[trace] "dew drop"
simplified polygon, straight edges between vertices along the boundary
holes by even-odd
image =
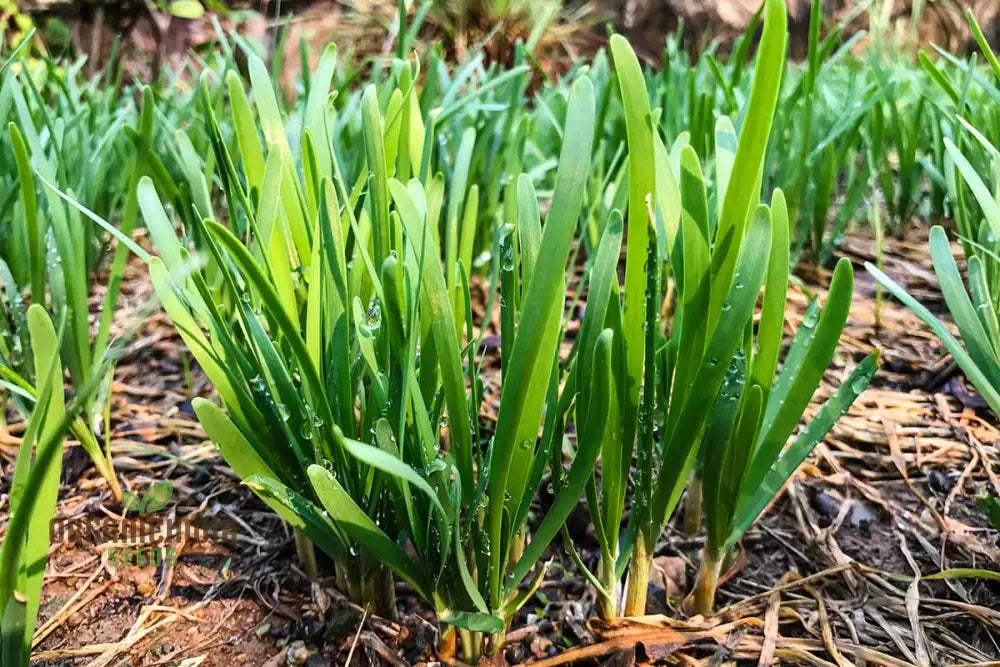
[[[382,320],[382,316],[380,307],[377,301],[373,301],[370,309],[368,310],[366,318],[366,325],[370,332],[373,333],[381,326]]]

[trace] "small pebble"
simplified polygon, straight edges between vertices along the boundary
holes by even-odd
[[[955,480],[949,475],[940,471],[935,469],[930,471],[928,475],[928,483],[931,489],[938,493],[946,494],[951,491],[955,484]]]
[[[852,505],[849,517],[850,524],[854,527],[859,528],[862,532],[867,533],[873,523],[877,521],[877,516],[872,509],[863,503],[856,502]]]
[[[829,494],[821,490],[816,490],[811,497],[811,504],[814,510],[822,517],[826,519],[828,523],[834,519],[839,513],[839,502]]]
[[[311,653],[303,641],[297,640],[289,644],[286,656],[286,661],[287,665],[295,667],[303,665],[310,659]]]

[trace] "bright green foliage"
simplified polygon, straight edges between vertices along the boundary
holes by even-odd
[[[909,80],[897,83],[894,70],[883,88],[865,57],[852,53],[860,36],[843,37],[850,16],[824,34],[819,11],[811,13],[808,59],[802,64],[785,64],[779,87],[767,93],[777,97],[777,110],[769,122],[771,130],[760,180],[765,192],[781,187],[788,188],[793,263],[805,249],[825,265],[829,263],[869,185],[869,176],[866,158],[871,144],[867,129],[874,107],[895,94],[900,100],[900,118],[913,113],[906,107],[919,98]],[[658,127],[666,150],[656,150],[657,165],[668,158],[676,172],[680,146],[688,144],[705,160],[715,155],[716,187],[709,190],[709,207],[717,214],[728,195],[722,184],[734,168],[736,138],[732,127],[751,96],[755,70],[747,60],[763,22],[764,3],[726,59],[719,56],[715,42],[692,60],[679,32],[668,36],[660,64],[641,73],[653,113],[648,123]],[[635,106],[626,108],[610,70],[615,47],[610,45],[611,58],[601,50],[586,67],[599,93],[599,140],[595,148],[595,169],[607,169],[616,176],[625,173],[616,168],[628,135],[628,126],[635,128]],[[549,106],[557,105],[561,86],[537,94],[543,119]],[[673,232],[668,219],[657,220],[662,252],[666,250]],[[666,185],[656,194],[661,210],[670,196]],[[917,185],[923,168],[918,164],[908,170]],[[537,140],[545,141],[541,123]],[[588,241],[596,245],[597,235],[592,233]],[[621,194],[609,187],[603,193]]]
[[[162,302],[196,358],[215,385],[227,413],[202,400],[195,406],[201,421],[231,466],[287,519],[334,558],[339,579],[356,599],[377,602],[380,613],[391,614],[382,562],[399,568],[403,578],[435,603],[433,583],[447,565],[455,514],[446,465],[436,475],[449,511],[426,481],[409,493],[413,480],[396,481],[391,473],[411,469],[398,458],[412,444],[397,430],[405,425],[437,435],[441,423],[431,423],[426,404],[411,409],[409,396],[418,382],[414,364],[415,342],[422,332],[415,316],[420,297],[418,271],[422,258],[397,244],[405,221],[398,212],[389,218],[384,131],[372,88],[366,94],[365,151],[376,167],[360,175],[349,191],[337,162],[318,159],[317,147],[329,147],[326,101],[333,74],[336,52],[329,50],[311,80],[301,145],[305,179],[299,177],[270,79],[261,61],[252,57],[250,67],[255,109],[250,107],[240,81],[231,75],[228,80],[231,121],[237,141],[232,154],[214,112],[208,83],[201,83],[202,101],[233,227],[241,236],[211,220],[212,209],[191,216],[186,230],[201,251],[203,267],[188,256],[160,202],[151,180],[139,182],[139,204],[159,255],[150,260],[151,275]],[[410,559],[397,549],[375,560],[358,554],[358,545],[371,548],[371,527],[357,519],[369,515],[391,532],[405,531],[414,520],[414,542],[426,571],[404,566]],[[438,456],[425,441],[410,451],[425,471]],[[454,448],[469,453],[468,427],[456,436]],[[447,409],[468,420],[467,407],[449,402]],[[424,266],[437,269],[442,293],[445,285],[435,254]],[[188,165],[188,174],[200,174],[203,165]],[[440,329],[455,336],[454,325]]]
[[[773,241],[760,323],[730,364],[723,387],[713,407],[705,435],[704,491],[707,537],[695,597],[697,611],[710,614],[720,569],[733,547],[803,461],[868,384],[877,367],[878,352],[872,353],[854,369],[790,446],[784,446],[808,406],[832,357],[848,314],[854,278],[849,260],[843,259],[837,264],[825,306],[820,310],[817,301],[809,305],[776,379],[774,374],[784,326],[783,307],[787,282],[787,239],[783,237],[787,213],[780,190],[772,201]]]
[[[3,655],[16,656],[18,649],[23,656],[11,664],[26,663],[39,605],[45,561],[49,544],[48,525],[54,515],[62,460],[62,440],[65,433],[61,375],[58,353],[58,339],[52,323],[42,307],[36,305],[28,309],[28,327],[34,348],[33,366],[41,387],[36,407],[31,411],[28,428],[19,450],[11,485],[12,524],[5,538],[3,551],[0,555],[3,577],[0,581],[0,615],[3,625]],[[19,639],[9,631],[8,624],[24,633]]]
[[[985,113],[969,100],[969,84],[973,77],[990,98],[997,99],[1000,95],[994,80],[981,77],[974,70],[974,60],[962,69],[965,75],[961,95],[957,92],[945,73],[924,57],[922,61],[924,68],[953,105],[950,114],[942,113],[944,127],[955,134],[943,137],[943,170],[926,165],[933,179],[944,184],[967,259],[967,276],[964,283],[946,233],[939,225],[930,230],[930,253],[942,293],[960,337],[956,338],[945,324],[876,266],[866,264],[867,270],[892,293],[928,325],[981,395],[995,415],[1000,415],[1000,327],[997,314],[1000,309],[1000,208],[1000,154],[995,146],[1000,137],[1000,117],[993,102],[989,102]],[[970,11],[967,17],[992,73],[1000,80],[1000,65]],[[995,498],[983,495],[978,502],[994,526],[1000,526],[1000,507]],[[982,130],[969,121],[969,117],[975,118]]]
[[[83,224],[77,212],[60,200],[57,194],[42,185],[40,179],[61,187],[94,210],[107,210],[120,204],[116,199],[124,188],[115,186],[111,165],[125,149],[121,127],[135,110],[129,102],[119,105],[116,92],[104,92],[97,82],[81,84],[75,70],[68,71],[61,81],[54,75],[44,78],[39,86],[30,75],[6,72],[3,83],[5,104],[0,107],[0,116],[5,122],[9,146],[2,152],[17,168],[4,170],[6,180],[0,186],[6,206],[0,214],[11,222],[3,226],[7,236],[3,240],[4,270],[16,284],[28,287],[43,300],[46,286],[51,286],[52,310],[68,313],[65,347],[66,364],[75,382],[87,376],[91,360],[86,317],[89,276],[101,256],[100,230]],[[60,112],[57,117],[47,98],[51,95],[59,95],[53,106]],[[78,114],[84,120],[66,126]],[[24,224],[12,223],[23,218]],[[15,353],[15,367],[20,365]]]
[[[988,197],[983,183],[999,182],[995,147],[1000,139],[1000,113],[997,103],[1000,98],[1000,74],[995,66],[996,58],[970,10],[966,15],[988,66],[979,66],[976,52],[963,59],[940,49],[933,60],[924,52],[920,53],[921,76],[925,81],[922,94],[933,103],[928,109],[929,127],[919,131],[920,155],[918,159],[929,180],[931,212],[937,219],[952,220],[967,256],[981,253],[981,247],[992,248],[995,232],[991,219],[996,217],[996,205],[986,200],[997,196]]]
[[[789,451],[782,450],[833,352],[850,296],[849,266],[841,269],[817,338],[803,334],[794,361],[775,383],[789,261],[788,215],[778,193],[774,211],[758,204],[768,139],[779,95],[786,39],[784,4],[771,0],[764,15],[764,33],[739,137],[728,118],[712,124],[717,180],[711,201],[697,152],[681,136],[668,151],[649,106],[646,84],[630,45],[618,36],[610,43],[628,138],[607,169],[591,170],[598,117],[609,108],[612,79],[596,73],[604,89],[599,98],[589,77],[577,71],[561,105],[545,106],[561,146],[544,226],[533,177],[519,172],[524,154],[506,132],[526,124],[510,111],[473,110],[452,86],[430,110],[416,104],[417,71],[402,61],[339,111],[330,105],[337,53],[327,49],[294,113],[300,133],[292,134],[262,60],[250,57],[250,97],[235,74],[226,75],[228,102],[221,103],[205,79],[199,93],[214,160],[204,160],[179,141],[177,168],[187,185],[141,178],[136,196],[158,255],[149,259],[151,275],[166,310],[217,390],[223,407],[198,399],[197,415],[231,467],[272,507],[332,558],[347,593],[389,615],[394,607],[389,570],[432,604],[442,620],[461,629],[465,658],[501,648],[506,623],[539,585],[546,567],[535,567],[585,491],[602,550],[601,570],[592,577],[605,615],[617,615],[617,583],[632,558],[625,612],[642,613],[651,550],[676,505],[703,439],[718,445],[706,454],[713,526],[727,550],[763,508],[755,495],[739,494],[743,468],[776,491],[857,394],[845,391]],[[502,384],[496,428],[488,441],[480,431],[479,339],[487,324],[472,322],[469,285],[477,250],[488,250],[491,283],[499,298]],[[591,249],[583,324],[567,361],[559,353],[565,327],[566,267],[579,229]],[[519,95],[524,85],[517,69],[491,79],[471,95]],[[529,535],[531,504],[547,472],[556,501]],[[181,193],[187,188],[192,200],[178,207],[185,235],[179,239],[157,193]],[[480,162],[481,115],[499,144],[493,161]],[[668,328],[659,321],[667,280],[675,281],[674,319]],[[221,182],[228,225],[219,224],[207,183]],[[751,319],[765,283],[764,319],[755,351]],[[618,284],[617,263],[625,235],[621,209],[629,215],[624,285]],[[572,425],[577,435],[568,470],[563,470],[564,435]],[[438,162],[439,135],[456,141],[451,161]],[[634,459],[637,471],[630,505],[626,493]],[[623,540],[617,533],[627,508],[631,518]],[[718,459],[734,470],[720,478]]]
[[[230,465],[270,505],[335,561],[338,579],[351,596],[391,615],[394,602],[389,569],[432,604],[442,620],[469,631],[463,650],[499,649],[506,621],[528,597],[519,588],[576,503],[592,470],[598,447],[580,453],[546,522],[529,541],[523,527],[562,424],[548,417],[538,441],[544,405],[554,412],[566,264],[580,219],[590,160],[590,141],[566,141],[556,175],[551,212],[541,227],[537,195],[525,174],[503,193],[502,208],[515,211],[516,225],[497,228],[492,262],[502,284],[504,385],[493,443],[484,450],[474,418],[482,399],[475,374],[478,340],[469,317],[469,272],[478,229],[476,187],[464,187],[475,134],[465,131],[451,176],[430,174],[436,140],[404,141],[405,135],[432,130],[448,110],[421,118],[413,107],[413,72],[367,88],[361,99],[363,162],[330,146],[331,111],[326,105],[336,52],[328,50],[311,80],[300,144],[301,176],[263,62],[250,58],[253,109],[236,77],[227,79],[235,145],[225,139],[204,81],[201,92],[231,226],[189,215],[184,226],[200,255],[189,257],[149,179],[140,180],[137,198],[158,255],[149,259],[151,275],[165,309],[217,390],[225,411],[202,399],[195,402],[199,419]],[[593,341],[593,430],[600,434],[609,399],[610,333]],[[594,98],[591,83],[584,76],[571,88],[565,125],[574,137],[594,137]],[[398,126],[392,109],[412,108],[408,126]],[[385,112],[378,103],[382,86],[391,87]],[[495,634],[485,646],[472,632]],[[360,164],[355,174],[340,166]]]
[[[680,198],[684,211],[658,210],[663,221],[681,219],[674,238],[666,238],[673,262],[663,264],[654,229],[646,248],[632,245],[627,250],[624,318],[614,303],[606,320],[623,330],[623,364],[615,377],[618,389],[642,386],[641,398],[622,391],[626,403],[615,411],[603,452],[600,494],[594,487],[587,499],[603,550],[599,590],[603,615],[616,616],[617,585],[620,574],[632,556],[624,613],[643,614],[649,563],[655,541],[673,510],[695,458],[710,405],[722,384],[728,361],[736,351],[763,282],[771,235],[769,213],[748,217],[756,179],[743,179],[728,186],[713,238],[703,176],[697,154],[688,146],[680,151]],[[768,6],[754,95],[745,122],[747,138],[735,153],[734,163],[742,174],[759,174],[783,61],[785,33],[783,4],[773,1]],[[646,104],[642,81],[627,43],[612,44],[625,106]],[[670,200],[634,189],[629,201],[629,224],[650,229],[649,214],[657,203]],[[660,282],[673,271],[677,293],[677,307],[673,325],[666,332],[659,322]],[[637,440],[635,487],[624,549],[619,551],[618,527],[623,513],[628,474],[632,459],[633,440]],[[660,145],[638,121],[630,125],[629,155],[632,165],[644,151],[651,157]],[[661,161],[667,169],[657,175],[657,185],[676,181],[669,160]],[[628,326],[629,302],[639,309],[638,325]],[[629,283],[629,269],[644,276],[642,282]],[[660,443],[655,443],[652,434],[654,420],[659,421]],[[629,349],[639,360],[629,366]],[[637,228],[629,226],[630,243]],[[639,110],[635,119],[650,117]],[[637,400],[634,408],[628,409],[628,400]]]
[[[889,277],[873,265],[866,263],[866,268],[897,298],[914,311],[932,330],[953,357],[958,365],[977,389],[995,414],[1000,414],[1000,359],[997,352],[997,319],[996,290],[991,292],[987,286],[982,262],[976,255],[969,259],[969,284],[967,289],[958,271],[945,231],[939,225],[931,229],[930,244],[934,267],[949,309],[961,335],[961,343],[941,321]]]
[[[38,395],[33,395],[19,385],[5,380],[1,383],[10,391],[20,393],[25,402],[33,407],[26,409],[27,425],[13,470],[9,500],[10,518],[0,552],[0,654],[4,665],[27,665],[39,607],[46,560],[49,547],[49,525],[55,513],[61,467],[64,437],[82,406],[96,387],[99,376],[96,372],[81,389],[81,393],[69,407],[63,403],[62,368],[59,356],[59,338],[49,317],[41,305],[32,305],[26,312],[27,324],[33,351],[33,373],[39,380]]]
[[[589,577],[598,590],[600,612],[607,618],[620,614],[617,587],[624,568],[630,567],[623,608],[626,615],[644,614],[651,550],[676,506],[703,442],[705,503],[710,545],[705,560],[720,561],[791,474],[866,385],[875,369],[875,357],[866,361],[792,447],[784,449],[833,355],[851,301],[851,264],[841,263],[822,319],[816,305],[775,381],[783,331],[790,248],[788,210],[779,190],[770,208],[758,204],[769,132],[778,102],[786,39],[784,4],[776,1],[765,4],[764,27],[752,88],[738,138],[727,118],[716,124],[714,145],[717,180],[711,200],[698,153],[681,138],[669,155],[658,132],[651,130],[643,80],[629,46],[618,37],[610,45],[626,112],[629,159],[628,242],[623,295],[613,269],[621,239],[609,224],[591,265],[589,298],[580,335],[585,337],[595,322],[604,321],[619,344],[613,375],[616,400],[603,438],[601,473],[586,493],[601,552],[600,570]],[[675,286],[672,323],[665,327],[659,319],[667,279]],[[579,425],[590,416],[580,393],[576,412],[581,451],[586,443]],[[751,321],[762,286],[765,299],[756,333]],[[576,382],[587,372],[586,358],[577,351]],[[635,470],[630,503],[625,495],[634,453]],[[626,508],[630,518],[624,537],[617,532]],[[607,282],[623,304],[606,296]]]
[[[1000,118],[995,111],[985,113],[980,130],[963,116],[965,105],[963,98],[969,93],[967,80],[962,96],[954,98],[953,114],[945,117],[954,136],[943,138],[948,198],[955,214],[957,231],[966,251],[968,270],[965,284],[956,264],[946,232],[939,226],[932,227],[930,234],[931,256],[944,298],[961,338],[961,342],[955,338],[946,326],[895,282],[876,267],[866,263],[866,268],[896,297],[913,310],[934,332],[995,413],[1000,416],[1000,328],[997,312],[1000,307],[1000,256],[1000,153],[995,146],[1000,137]],[[991,67],[997,61],[970,12],[968,18]],[[978,85],[990,95],[1000,95],[994,84],[1000,80],[1000,69],[991,68],[996,80],[976,77]],[[934,70],[937,85],[948,94],[951,87],[940,70]]]
[[[218,397],[192,401],[200,422],[230,468],[294,529],[300,557],[311,575],[319,575],[314,545],[330,557],[341,590],[383,616],[395,613],[394,579],[409,585],[460,637],[465,662],[501,650],[509,622],[543,583],[546,553],[559,533],[597,592],[601,615],[643,614],[652,553],[700,457],[707,535],[697,600],[709,612],[716,580],[733,547],[872,377],[878,356],[864,359],[788,445],[833,357],[851,300],[852,272],[846,259],[838,263],[824,308],[814,302],[781,361],[788,270],[803,248],[827,262],[869,183],[879,181],[894,217],[908,218],[920,203],[921,137],[938,106],[923,108],[906,76],[875,61],[867,72],[836,28],[822,39],[818,11],[811,21],[807,64],[786,67],[786,12],[783,0],[767,0],[727,60],[710,48],[693,62],[674,35],[667,43],[661,72],[644,72],[624,37],[527,99],[532,40],[515,48],[513,69],[485,64],[481,53],[450,69],[439,49],[404,60],[430,4],[420,4],[412,26],[399,26],[397,58],[349,70],[330,46],[286,98],[251,44],[222,36],[190,97],[179,78],[154,110],[154,88],[144,88],[140,107],[108,82],[39,86],[25,72],[5,77],[0,117],[8,120],[9,168],[0,174],[0,215],[16,221],[0,245],[8,318],[0,318],[4,385],[23,412],[36,401],[48,411],[43,429],[35,407],[15,474],[14,505],[21,480],[37,477],[51,502],[15,506],[0,579],[4,642],[22,653],[37,603],[19,603],[22,587],[41,585],[21,568],[24,553],[46,547],[31,535],[55,501],[55,442],[68,427],[98,462],[110,462],[94,436],[96,375],[103,379],[118,288],[129,251],[146,261],[158,297]],[[995,190],[975,179],[986,162],[996,175],[996,152],[982,134],[956,121],[939,141],[940,180],[980,243],[994,227]],[[996,359],[996,316],[980,305],[999,274],[984,252],[970,278],[976,343],[965,342],[975,368]],[[118,242],[94,341],[86,317],[89,280],[109,232]],[[584,495],[602,557],[591,573],[576,553],[564,523]],[[500,395],[495,426],[485,423],[483,373],[495,304],[499,317]],[[64,365],[85,412],[52,421]],[[565,336],[578,312],[568,267],[583,266],[582,317],[575,337]],[[966,294],[952,262],[942,282],[949,303]],[[149,254],[129,240],[141,214],[154,250]],[[478,321],[470,285],[484,286],[486,321]],[[547,481],[554,500],[540,516],[533,502]],[[49,324],[42,305],[62,324],[59,353]],[[50,298],[24,309],[22,287]],[[246,53],[247,83],[237,73],[236,48]],[[948,244],[932,234],[936,263]],[[885,163],[887,145],[899,156],[899,165]],[[753,66],[747,58],[762,26]]]
[[[19,72],[5,67],[0,95],[0,118],[7,123],[1,154],[11,162],[0,178],[0,278],[5,286],[0,330],[0,363],[29,387],[35,383],[23,295],[27,294],[33,303],[43,304],[56,319],[66,319],[60,356],[74,387],[79,391],[110,348],[111,322],[128,248],[120,246],[113,263],[97,332],[93,335],[88,321],[91,279],[105,254],[105,230],[86,218],[80,205],[105,216],[123,207],[121,227],[127,235],[135,225],[134,180],[149,161],[153,128],[150,90],[146,92],[141,119],[128,91],[121,91],[112,68],[104,77],[86,81],[81,74],[83,62],[62,67],[48,59],[30,66],[26,60],[18,61]],[[117,498],[121,495],[108,450],[97,442],[104,402],[94,396],[72,429]]]

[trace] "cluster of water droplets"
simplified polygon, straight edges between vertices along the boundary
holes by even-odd
[[[726,372],[720,392],[720,399],[730,402],[739,400],[742,394],[746,378],[746,363],[744,350],[742,348],[737,350]]]
[[[480,553],[488,558],[492,550],[492,546],[491,539],[487,530],[483,529],[480,532]]]
[[[323,419],[308,403],[305,407],[305,413],[300,430],[300,434],[303,439],[309,440],[313,437],[313,433],[323,427],[324,423]]]
[[[11,312],[16,324],[16,328],[23,331],[27,330],[27,324],[25,315],[22,295],[13,285],[13,280],[8,273],[6,294],[11,306]],[[5,329],[2,333],[7,348],[10,352],[8,361],[12,367],[19,369],[24,360],[25,352],[20,337],[14,335],[13,330]],[[7,272],[7,267],[3,266],[4,271]]]
[[[45,237],[46,253],[46,262],[47,268],[50,273],[61,273],[61,263],[53,232],[51,227]]]

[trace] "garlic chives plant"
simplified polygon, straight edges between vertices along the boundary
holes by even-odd
[[[612,300],[605,318],[620,346],[613,376],[619,401],[604,439],[599,480],[588,487],[587,500],[602,554],[598,572],[590,576],[598,591],[599,611],[605,617],[644,615],[652,552],[675,507],[703,446],[705,509],[709,534],[700,580],[699,608],[709,612],[719,571],[730,549],[764,508],[754,493],[766,477],[773,494],[868,382],[875,368],[874,357],[859,366],[835,401],[789,450],[783,448],[831,359],[850,299],[850,264],[840,264],[831,298],[836,305],[815,346],[808,335],[771,390],[781,344],[790,247],[788,211],[779,189],[770,207],[756,203],[765,169],[765,150],[778,99],[787,35],[784,3],[774,0],[764,4],[763,29],[750,98],[738,139],[728,121],[716,125],[717,217],[713,217],[699,155],[682,141],[670,151],[650,122],[652,114],[637,60],[623,38],[612,38],[611,51],[626,112],[630,175],[627,215],[628,241],[623,302]],[[668,280],[675,291],[670,325],[659,320]],[[632,462],[635,466],[627,528],[620,535]],[[755,330],[752,320],[762,286],[764,298],[761,322]],[[593,264],[590,289],[602,295],[594,281],[598,266]],[[619,579],[628,570],[624,593],[619,592]],[[797,388],[794,399],[786,400],[790,382]],[[611,281],[613,295],[621,292],[616,276]]]

